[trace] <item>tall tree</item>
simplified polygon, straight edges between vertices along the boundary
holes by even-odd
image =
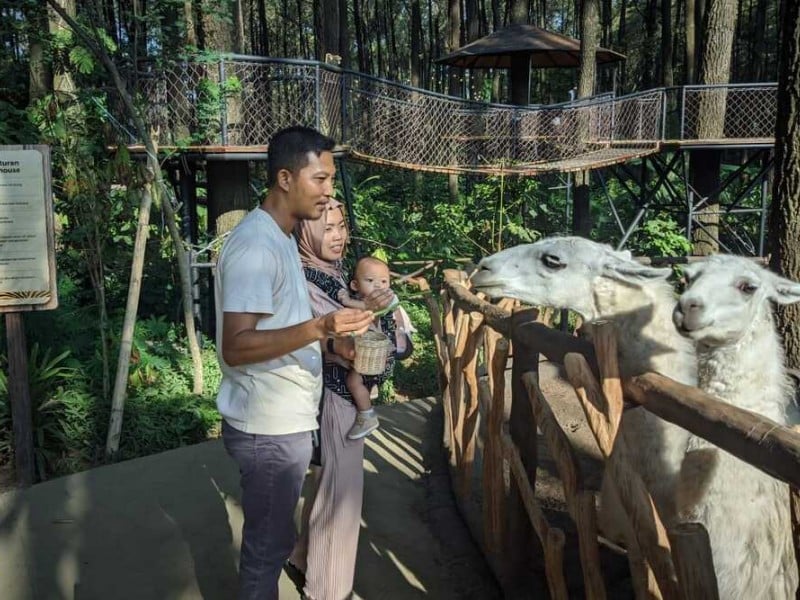
[[[65,57],[61,57],[61,60],[55,60],[53,63],[53,91],[58,95],[72,96],[76,91],[76,87],[71,73],[67,66],[67,61]],[[51,10],[50,14],[49,25],[50,34],[54,36],[66,35],[72,37],[72,33],[66,22],[65,18],[58,13]],[[76,7],[75,0],[57,0],[56,5],[61,8],[68,17],[74,18],[76,11]]]
[[[32,103],[53,90],[53,77],[50,62],[46,55],[46,48],[41,35],[48,30],[47,5],[25,3],[25,16],[29,25],[28,32],[29,92],[29,103]]]
[[[781,22],[782,26],[779,59],[779,73],[777,113],[781,118],[777,120],[775,158],[775,192],[772,203],[771,215],[772,247],[771,266],[792,280],[800,281],[800,3],[788,0],[784,4]],[[800,305],[780,307],[777,312],[777,326],[783,336],[789,366],[796,369],[800,368]]]
[[[694,254],[705,255],[719,251],[719,205],[718,190],[720,183],[721,151],[714,149],[701,149],[692,151],[690,163],[692,186],[696,194],[706,201],[698,217],[699,226],[693,231]],[[707,0],[704,33],[705,40],[700,68],[700,83],[707,85],[720,85],[729,83],[734,34],[736,26],[736,0]],[[725,90],[717,88],[699,94],[697,125],[697,138],[702,139],[718,139],[723,137],[727,95]]]
[[[578,87],[578,98],[585,98],[593,95],[596,75],[596,53],[600,36],[599,15],[600,9],[598,0],[581,0],[581,18],[580,75]],[[591,231],[592,225],[590,207],[590,171],[581,171],[575,177],[575,191],[573,201],[573,233],[588,237]],[[581,113],[579,121],[579,139],[583,140],[588,133],[588,118],[588,114]]]
[[[411,0],[410,46],[410,78],[412,87],[422,87],[424,82],[423,67],[423,34],[420,4],[420,0]]]
[[[340,28],[340,21],[339,0],[320,0],[315,12],[316,13],[317,33],[316,37],[317,41],[316,54],[318,60],[325,60],[327,54],[339,56],[340,48],[339,42]]]
[[[671,14],[671,0],[661,0],[661,45],[660,62],[661,86],[669,87],[673,85],[673,53],[671,25],[672,25]]]
[[[530,59],[528,55],[520,54],[513,54],[511,58],[511,63],[509,71],[509,76],[511,103],[517,105],[527,105],[530,101],[529,95],[530,85]],[[525,0],[508,0],[508,5],[510,16],[510,23],[515,24],[523,24],[528,23],[528,2]]]
[[[461,4],[460,0],[448,0],[448,51],[452,52],[460,46],[461,34]],[[461,96],[461,77],[457,68],[451,66],[450,70],[448,90],[451,96]],[[458,200],[459,184],[459,177],[455,173],[448,176],[448,184],[450,199],[454,202]]]

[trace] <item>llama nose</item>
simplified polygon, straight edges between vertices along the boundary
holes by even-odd
[[[692,297],[682,299],[680,303],[682,311],[686,314],[700,312],[705,307],[701,299]]]

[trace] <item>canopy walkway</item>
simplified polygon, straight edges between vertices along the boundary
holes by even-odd
[[[447,173],[526,174],[581,171],[621,163],[676,147],[767,147],[773,145],[777,84],[739,84],[654,89],[616,98],[609,94],[561,104],[523,107],[476,102],[450,97],[312,61],[230,55],[213,62],[187,62],[162,68],[151,65],[136,74],[135,89],[142,90],[150,124],[160,133],[159,144],[184,152],[248,159],[265,157],[265,145],[273,133],[285,126],[299,124],[315,127],[342,143],[342,151],[359,160],[416,170]],[[701,132],[698,116],[705,102],[724,108],[724,124],[721,130]]]

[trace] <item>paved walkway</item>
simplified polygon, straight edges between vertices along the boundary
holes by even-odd
[[[40,484],[25,491],[0,494],[0,596],[3,600],[96,599],[233,599],[242,519],[239,503],[238,472],[219,441],[214,441],[105,467]],[[439,600],[472,598],[483,600],[500,597],[497,588],[459,519],[445,482],[446,472],[440,451],[441,409],[432,399],[423,399],[380,408],[382,428],[368,439],[365,457],[366,489],[355,590],[365,600],[428,598]],[[284,575],[281,581],[281,600],[300,598],[292,582]]]

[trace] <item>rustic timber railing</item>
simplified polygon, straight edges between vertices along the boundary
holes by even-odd
[[[152,129],[159,132],[158,144],[184,151],[263,154],[271,134],[284,127],[298,124],[315,127],[343,144],[355,159],[424,171],[502,173],[568,172],[610,165],[657,152],[663,144],[771,144],[775,128],[776,84],[744,84],[653,89],[619,97],[608,94],[563,104],[516,106],[478,102],[447,96],[313,61],[237,55],[226,55],[210,61],[198,59],[166,65],[142,63],[138,71],[129,73]],[[705,105],[712,103],[722,115],[720,127],[712,135],[698,128]]]
[[[800,485],[800,435],[765,418],[727,404],[703,392],[651,372],[622,380],[617,365],[617,342],[611,325],[600,325],[593,330],[593,343],[557,331],[544,324],[537,309],[517,309],[509,299],[494,305],[469,292],[462,272],[447,269],[440,303],[428,295],[439,360],[445,418],[444,445],[448,449],[455,491],[460,507],[509,597],[525,597],[537,584],[533,565],[541,565],[550,597],[559,599],[584,594],[588,599],[604,598],[609,587],[600,554],[612,546],[599,538],[593,491],[587,487],[569,432],[559,422],[538,383],[539,354],[564,367],[604,461],[606,474],[612,477],[635,532],[623,554],[629,564],[631,586],[637,598],[718,598],[706,529],[697,524],[681,524],[666,531],[639,476],[628,465],[628,448],[616,435],[625,399],[687,429],[792,487],[793,514],[797,514],[797,489]],[[566,513],[574,524],[570,533],[549,518],[549,512],[535,492],[541,446],[554,459],[563,489]],[[582,581],[568,583],[566,557],[577,555]],[[507,382],[508,358],[512,356],[511,377]],[[416,280],[426,290],[425,280]],[[512,388],[509,401],[506,385]]]

